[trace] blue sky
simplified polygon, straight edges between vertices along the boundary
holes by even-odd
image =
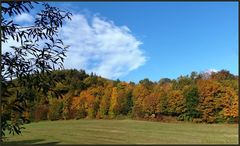
[[[95,71],[99,74],[109,78],[138,82],[141,79],[148,78],[153,81],[157,81],[161,78],[167,77],[172,79],[180,76],[189,74],[193,71],[201,72],[211,69],[219,70],[226,69],[234,74],[238,74],[238,2],[55,2],[50,4],[69,11],[75,15],[71,25],[67,24],[62,33],[64,38],[70,37],[65,42],[73,44],[68,57],[73,59],[66,61],[65,68],[83,68],[89,71]],[[94,45],[97,41],[98,45]]]

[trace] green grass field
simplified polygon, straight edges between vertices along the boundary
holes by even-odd
[[[53,145],[58,144],[209,144],[238,144],[238,125],[218,124],[204,124],[182,123],[171,123],[151,122],[147,121],[125,120],[68,120],[66,121],[46,121],[35,123],[27,124],[25,125],[26,129],[23,130],[22,135],[18,135],[14,136],[7,135],[7,139],[6,144],[49,144]]]

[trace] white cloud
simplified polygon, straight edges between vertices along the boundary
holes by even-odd
[[[208,69],[204,71],[202,71],[202,78],[205,79],[209,79],[213,73],[215,73],[219,71],[215,69]]]
[[[60,31],[59,35],[63,40],[66,45],[70,45],[70,48],[68,49],[67,56],[64,63],[65,68],[85,69],[88,73],[93,72],[104,77],[115,79],[121,77],[138,68],[146,62],[146,58],[143,52],[139,47],[142,43],[142,42],[136,39],[131,33],[130,29],[126,26],[116,26],[113,22],[96,15],[91,17],[83,14],[74,14],[71,21],[67,22]],[[3,43],[3,53],[8,51],[12,51],[11,46],[20,46],[20,43],[15,41],[10,38],[7,43]],[[23,18],[15,18],[22,21],[26,18],[22,17]]]
[[[136,69],[142,65],[146,62],[146,58],[143,53],[143,51],[138,47],[143,43],[136,39],[131,33],[130,29],[126,26],[116,26],[113,21],[110,21],[96,15],[89,20],[88,20],[86,16],[82,14],[74,14],[71,21],[64,25],[60,32],[62,38],[66,45],[70,45],[64,65],[65,65],[65,68],[69,68],[84,69],[88,72],[94,72],[104,77],[115,79],[119,77],[127,74],[131,71]]]
[[[14,20],[17,22],[33,22],[34,19],[33,16],[27,13],[23,13],[20,15],[16,15],[18,16],[14,17]]]
[[[214,69],[209,69],[203,72],[210,74],[218,72],[218,70]]]

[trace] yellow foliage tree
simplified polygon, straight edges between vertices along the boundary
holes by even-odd
[[[202,120],[206,122],[211,123],[216,122],[218,116],[221,116],[221,112],[223,108],[223,103],[222,96],[224,95],[224,91],[222,87],[221,88],[221,84],[216,81],[212,80],[208,79],[210,80],[200,80],[197,82],[199,94],[199,101],[198,110],[201,112],[202,116]]]
[[[173,115],[180,115],[180,114],[185,112],[186,108],[185,99],[181,90],[173,90],[169,92],[168,97],[168,111]]]

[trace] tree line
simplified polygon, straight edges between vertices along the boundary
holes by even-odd
[[[52,72],[49,78],[57,80],[55,86],[51,88],[48,94],[42,94],[33,88],[22,92],[26,93],[28,97],[28,105],[25,111],[22,113],[29,121],[73,119],[81,119],[85,118],[92,119],[112,119],[126,117],[136,119],[140,119],[164,121],[164,119],[171,117],[173,119],[181,121],[189,121],[199,123],[232,123],[238,121],[238,76],[235,76],[225,69],[215,73],[201,73],[193,72],[189,75],[181,76],[176,79],[163,78],[157,82],[153,82],[146,78],[140,81],[136,84],[133,82],[126,82],[118,80],[109,80],[96,75],[92,73],[89,75],[83,70],[71,70],[57,70]],[[15,97],[14,92],[16,87],[9,89],[13,94],[12,99]],[[50,91],[56,91],[53,93]]]

